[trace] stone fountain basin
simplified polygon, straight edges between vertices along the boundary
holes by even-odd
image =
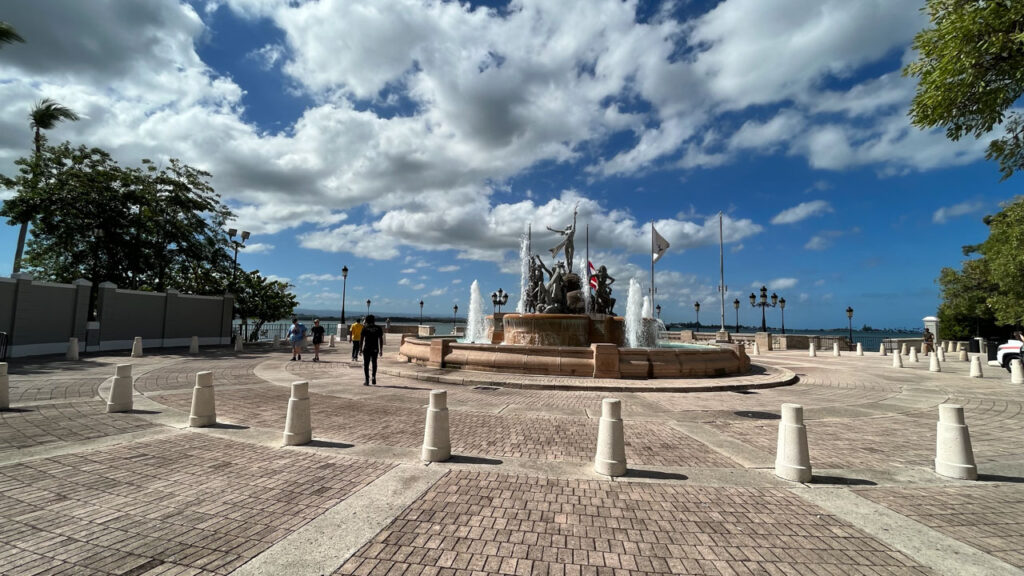
[[[701,378],[747,374],[750,369],[750,360],[741,345],[722,343],[704,349],[692,348],[626,348],[606,343],[598,343],[588,346],[544,346],[501,344],[477,344],[459,343],[453,338],[424,339],[405,337],[400,347],[400,357],[407,361],[435,368],[459,369],[516,374],[634,379],[679,378]]]

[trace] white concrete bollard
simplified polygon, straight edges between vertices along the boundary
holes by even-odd
[[[816,343],[813,342],[809,343],[809,351],[808,353],[809,357],[816,357],[816,351],[815,344]]]
[[[969,361],[968,351],[961,349],[957,352],[958,356],[958,360],[964,362]]]
[[[957,352],[966,351],[964,347],[964,343],[962,342],[957,342],[956,345],[955,351]]]
[[[944,362],[946,361],[945,352],[942,348],[938,348],[935,353],[934,356],[936,356],[940,362]]]
[[[902,343],[900,354],[905,356],[909,354],[908,344],[906,342]]]
[[[919,362],[919,360],[917,350],[914,346],[910,348],[909,356],[909,360],[912,362]]]
[[[755,341],[753,344],[753,355],[758,356],[760,355],[760,351],[758,343]]]
[[[312,433],[310,413],[310,402],[308,388],[308,381],[300,381],[291,383],[291,396],[289,400],[283,442],[285,446],[303,445],[309,443],[312,439]]]
[[[935,472],[940,475],[953,478],[968,480],[977,480],[977,469],[970,439],[968,427],[965,423],[963,407],[955,404],[940,404],[939,409],[939,420],[937,426],[937,435],[935,465]]]
[[[625,452],[623,422],[621,418],[621,401],[617,399],[605,398],[602,403],[602,415],[599,422],[597,448],[594,463],[594,471],[603,475],[615,477],[625,475],[627,468]]]
[[[887,351],[883,342],[882,344],[880,344],[879,352],[880,356],[887,356]]]
[[[430,395],[429,405],[427,410],[423,444],[421,454],[421,460],[428,462],[439,462],[448,460],[451,455],[451,448],[449,422],[449,413],[446,400],[447,394],[445,390],[432,390]]]
[[[840,351],[839,346],[837,342],[833,342],[833,356],[836,357],[840,357]]]
[[[803,406],[796,404],[782,404],[782,417],[779,424],[775,470],[776,476],[791,481],[805,483],[811,481],[812,475],[806,431],[803,421]]]
[[[69,340],[68,347],[66,353],[66,359],[70,361],[79,361],[79,345],[77,337],[70,337]]]
[[[858,342],[856,344],[856,356],[864,356],[863,348],[862,343]]]
[[[189,354],[199,354],[199,341],[198,336],[192,336],[189,349]]]
[[[899,352],[893,353],[892,367],[897,368],[903,368],[902,356]]]
[[[940,360],[937,354],[930,354],[929,357],[930,358],[929,363],[929,372],[941,372]]]
[[[946,346],[946,352],[953,352],[954,350],[954,342],[952,341],[947,341]]]
[[[236,335],[234,343],[234,352],[244,352],[244,338],[240,335]]]
[[[973,356],[970,361],[970,377],[975,378],[982,378],[983,374],[982,365],[980,356]]]
[[[196,373],[196,381],[193,394],[189,423],[189,427],[206,427],[216,425],[215,401],[213,383],[213,374],[210,370]]]
[[[335,346],[335,336],[336,335],[332,334],[329,337],[329,343],[328,347],[330,348],[334,348]]]
[[[1013,384],[1024,384],[1024,370],[1022,370],[1022,365],[1021,360],[1017,359],[1010,360],[1011,376],[1010,382]]]
[[[139,358],[143,356],[143,346],[141,337],[135,337],[133,340],[131,355],[132,358]]]
[[[120,364],[116,366],[115,376],[109,394],[106,410],[109,413],[130,411],[133,407],[133,389],[132,364]]]
[[[8,364],[5,362],[0,362],[0,409],[6,409],[10,408],[9,393],[9,385]]]

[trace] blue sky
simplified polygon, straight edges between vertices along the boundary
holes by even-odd
[[[912,128],[905,114],[916,84],[901,75],[914,34],[927,24],[919,2],[899,0],[732,0],[700,2],[589,0],[454,3],[423,0],[293,2],[281,0],[146,1],[7,0],[0,13],[28,42],[0,48],[0,172],[13,173],[13,162],[32,147],[26,114],[41,97],[54,98],[83,116],[52,131],[49,138],[107,148],[125,165],[174,157],[212,172],[214,186],[252,235],[238,263],[292,283],[303,308],[340,310],[342,265],[349,268],[346,309],[412,313],[423,299],[425,313],[447,317],[455,303],[465,310],[474,279],[486,294],[500,287],[518,297],[518,238],[532,223],[534,252],[545,253],[557,240],[544,227],[564,228],[578,204],[577,267],[585,251],[584,230],[589,225],[591,259],[617,277],[622,310],[630,276],[648,282],[651,219],[672,246],[655,268],[663,320],[693,321],[695,300],[702,302],[701,324],[718,324],[718,216],[724,213],[726,298],[741,300],[740,321],[751,326],[761,319],[746,299],[763,284],[787,299],[787,327],[845,327],[847,305],[855,309],[854,325],[916,327],[937,309],[939,269],[962,261],[961,245],[982,242],[988,233],[980,218],[1017,194],[1017,181],[999,182],[996,167],[983,159],[986,140],[948,143],[941,132]],[[18,229],[0,225],[0,270],[10,270]],[[779,310],[771,310],[768,323],[778,325]],[[724,322],[736,322],[731,303]]]

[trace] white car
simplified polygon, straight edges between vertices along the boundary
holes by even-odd
[[[1024,343],[1019,340],[1009,340],[998,347],[997,358],[995,361],[989,361],[989,364],[1002,367],[1010,371],[1010,361],[1014,359],[1021,359],[1021,348]]]

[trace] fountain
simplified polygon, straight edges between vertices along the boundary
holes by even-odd
[[[576,216],[574,212],[572,224],[562,229],[548,229],[563,236],[560,243],[550,250],[553,258],[564,252],[567,261],[557,261],[549,268],[539,256],[531,254],[528,235],[521,242],[521,295],[514,313],[484,315],[479,285],[473,281],[465,339],[459,342],[451,338],[404,338],[399,355],[406,360],[434,367],[527,374],[626,379],[644,379],[702,377],[746,374],[751,364],[742,346],[721,342],[713,346],[691,345],[659,346],[657,337],[664,324],[652,317],[652,305],[636,279],[630,279],[625,318],[614,314],[615,299],[611,297],[611,285],[615,280],[602,265],[596,273],[597,292],[590,298],[585,287],[590,285],[573,272],[573,240]]]

